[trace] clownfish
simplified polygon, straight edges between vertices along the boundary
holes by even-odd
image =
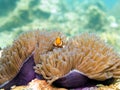
[[[54,42],[53,45],[56,47],[62,47],[63,46],[63,42],[60,37],[57,37]]]

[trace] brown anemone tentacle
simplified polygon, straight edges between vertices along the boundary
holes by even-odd
[[[19,36],[15,41],[14,41],[12,46],[7,46],[9,47],[4,48],[0,59],[0,84],[5,83],[3,82],[8,81],[14,78],[19,71],[23,63],[26,59],[34,50],[37,42],[36,37],[36,32],[39,32],[37,31],[33,32],[28,32]]]
[[[59,47],[54,45],[55,40],[59,37],[61,38],[62,45],[61,46],[61,47],[65,45],[66,43],[66,39],[65,35],[60,32],[56,31],[52,31],[50,32],[40,32],[39,35],[38,40],[38,44],[35,50],[34,59],[35,59],[35,63],[37,64],[41,62],[40,57],[40,55],[48,52],[53,50],[55,48],[59,48]]]
[[[75,37],[68,43],[69,48],[74,47],[77,49],[76,55],[76,59],[74,59],[73,64],[74,62],[74,66],[73,67],[87,75],[89,78],[97,80],[103,81],[112,77],[116,78],[117,76],[117,79],[120,75],[120,71],[119,73],[120,67],[119,69],[120,65],[120,57],[118,53],[114,51],[112,47],[107,44],[97,36],[94,34],[85,33]]]

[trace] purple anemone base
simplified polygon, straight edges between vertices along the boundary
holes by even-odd
[[[35,66],[34,59],[33,60],[33,55],[30,56],[30,57],[26,59],[21,68],[18,74],[17,74],[15,78],[14,78],[10,81],[3,83],[5,84],[0,85],[0,88],[4,88],[6,90],[10,90],[10,87],[14,85],[18,86],[19,85],[25,85],[29,82],[35,78],[36,78],[36,74],[37,75],[34,71],[33,66]]]
[[[53,85],[59,87],[66,88],[72,90],[96,90],[97,88],[96,84],[97,85],[98,84],[102,84],[107,85],[111,84],[114,80],[113,78],[103,81],[98,81],[90,79],[86,76],[77,70],[72,70],[71,72],[60,78],[53,82]]]
[[[108,85],[112,83],[114,79],[112,78],[105,81],[98,81],[89,79],[89,78],[82,73],[77,70],[73,70],[64,76],[60,78],[53,82],[53,85],[57,87],[66,88],[72,90],[96,90],[97,86],[96,88],[96,84],[100,84],[99,83],[101,84]],[[15,85],[17,86],[21,85],[25,85],[29,83],[32,80],[36,78],[41,79],[43,79],[42,75],[40,75],[36,74],[33,68],[35,65],[34,59],[33,57],[33,53],[31,56],[27,58],[21,67],[20,71],[19,72],[12,80],[8,81],[1,85],[0,84],[0,89],[3,88],[6,90],[10,90],[11,87]],[[92,88],[94,89],[91,89]]]
[[[53,85],[56,86],[66,88],[71,88],[82,87],[86,85],[89,79],[89,78],[78,71],[76,70],[74,70],[64,76],[53,82]]]

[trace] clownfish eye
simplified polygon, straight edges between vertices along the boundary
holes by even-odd
[[[57,37],[54,42],[53,45],[57,47],[62,47],[63,43],[63,42],[60,37]]]

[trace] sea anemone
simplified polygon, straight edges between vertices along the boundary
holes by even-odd
[[[33,79],[39,76],[34,72],[33,65],[34,67],[36,62],[37,64],[37,59],[35,58],[34,60],[34,56],[37,55],[37,48],[39,51],[39,54],[41,54],[53,49],[53,41],[62,33],[58,32],[49,32],[43,31],[45,32],[35,31],[31,31],[33,32],[28,32],[19,36],[15,41],[14,41],[12,46],[9,46],[3,49],[2,52],[0,60],[0,88],[4,88],[9,90],[11,86],[16,85],[22,85],[26,84],[32,80]],[[36,52],[36,54],[33,53]],[[38,48],[39,46],[39,49]]]
[[[69,48],[72,47],[76,47],[78,51],[78,53],[82,52],[84,54],[80,56],[82,57],[81,58],[77,58],[81,55],[80,54],[76,54],[76,59],[73,60],[74,64],[74,66],[72,67],[74,67],[78,70],[82,72],[90,78],[93,79],[103,81],[112,77],[115,78],[120,78],[120,58],[119,54],[114,51],[112,47],[107,44],[94,34],[91,34],[85,33],[79,36],[75,37],[75,39],[71,40],[72,41],[68,44]]]
[[[82,87],[89,84],[90,81],[94,82],[103,83],[103,82],[108,80],[112,80],[112,78],[119,78],[120,76],[119,68],[120,66],[120,58],[118,54],[108,45],[98,37],[94,34],[90,34],[87,33],[83,34],[82,34],[79,36],[74,37],[73,39],[69,39],[65,47],[61,48],[54,49],[53,51],[40,55],[39,56],[40,63],[35,66],[34,68],[36,73],[43,75],[43,76],[50,84],[54,84],[54,85],[67,88],[71,88]],[[94,84],[96,85],[98,83]]]
[[[30,63],[29,67],[28,65],[27,67],[26,66],[24,67],[29,68],[32,69],[30,65],[33,65],[35,64],[31,61],[29,61],[27,60],[32,58],[32,55],[31,55],[33,51],[35,48],[36,43],[37,43],[36,39],[36,35],[34,31],[34,33],[32,32],[28,32],[30,33],[23,34],[20,36],[19,37],[19,38],[14,41],[12,46],[9,46],[3,49],[2,54],[0,60],[0,85],[1,83],[0,87],[4,87],[3,86],[7,88],[8,87],[10,86],[6,86],[10,81],[12,84],[12,79],[14,79],[18,73],[18,77],[19,76],[18,72],[22,72],[26,73],[26,70],[26,69],[24,69],[25,71],[22,71],[19,69],[23,68],[24,64],[23,66],[23,63]],[[35,78],[34,77],[33,75],[29,75],[30,80],[31,78]],[[31,73],[34,71],[32,70],[29,72]],[[16,78],[15,83],[17,83],[17,79]],[[20,80],[19,82],[21,83]],[[28,80],[29,82],[29,79]]]
[[[32,80],[36,78],[46,80],[48,85],[53,85],[57,87],[70,88],[77,88],[80,90],[85,87],[85,89],[90,88],[88,87],[96,89],[97,88],[96,84],[101,83],[112,82],[110,81],[114,78],[119,78],[120,76],[120,58],[118,54],[108,45],[98,37],[94,34],[85,33],[70,39],[66,40],[66,38],[62,33],[58,32],[49,32],[43,31],[45,32],[37,31],[33,31],[21,35],[14,41],[12,46],[7,47],[2,50],[1,58],[0,59],[0,88],[4,88],[5,90],[9,90],[12,86],[16,85],[17,86],[21,85],[25,85]]]

